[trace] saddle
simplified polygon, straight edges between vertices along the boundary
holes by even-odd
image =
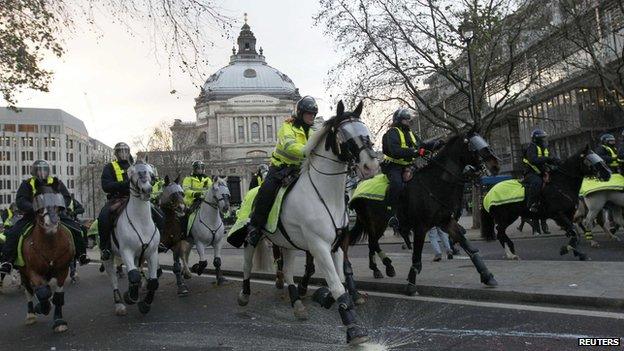
[[[118,219],[123,211],[127,205],[129,200],[129,196],[123,196],[125,197],[114,198],[109,200],[110,204],[109,210],[113,231]]]

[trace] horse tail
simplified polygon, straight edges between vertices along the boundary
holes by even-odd
[[[483,208],[481,208],[481,236],[488,241],[491,241],[496,239],[494,220],[490,213]]]
[[[272,252],[269,248],[266,240],[261,240],[255,249],[253,266],[258,270],[267,272],[271,272],[273,269],[273,259]]]
[[[350,240],[349,245],[354,245],[358,242],[367,240],[367,236],[366,231],[363,230],[363,225],[359,215],[358,215],[353,226],[350,230]]]

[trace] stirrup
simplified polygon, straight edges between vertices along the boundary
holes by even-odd
[[[106,261],[110,259],[112,255],[110,250],[108,249],[102,249],[101,252],[101,261]]]

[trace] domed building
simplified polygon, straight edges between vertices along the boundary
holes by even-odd
[[[238,48],[233,48],[229,64],[208,77],[195,101],[196,122],[186,123],[176,120],[172,128],[174,144],[174,150],[192,150],[192,160],[199,159],[207,163],[209,175],[228,175],[233,202],[239,199],[247,190],[251,175],[261,163],[268,163],[271,154],[276,143],[276,134],[284,119],[292,115],[295,103],[301,98],[299,92],[290,78],[285,74],[267,64],[262,48],[256,49],[256,39],[246,19],[237,41]]]

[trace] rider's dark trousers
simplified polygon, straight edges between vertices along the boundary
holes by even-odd
[[[257,228],[261,228],[265,226],[270,211],[274,201],[285,177],[289,175],[294,169],[294,167],[285,165],[277,167],[273,165],[271,165],[264,181],[260,187],[256,196],[255,203],[255,207],[251,216],[250,224]]]
[[[65,215],[61,215],[60,218],[62,224],[66,226],[71,232],[74,241],[75,253],[76,257],[80,257],[81,255],[86,254],[86,243],[84,238],[82,229],[80,223]]]
[[[542,176],[536,173],[530,172],[525,173],[523,182],[525,186],[527,201],[527,205],[530,209],[531,206],[539,201],[540,194],[542,186],[543,181]]]
[[[2,256],[2,260],[0,261],[13,263],[15,261],[17,253],[17,248],[19,240],[20,235],[23,231],[26,226],[34,220],[32,216],[24,216],[16,222],[13,226],[6,230],[5,235],[6,241],[3,247]]]
[[[388,200],[388,204],[396,213],[397,206],[399,202],[401,194],[404,188],[404,183],[402,178],[403,166],[390,162],[383,162],[382,165],[382,172],[387,176],[389,180]]]
[[[111,216],[110,209],[111,201],[107,201],[107,202],[100,212],[98,219],[98,225],[99,245],[101,250],[108,249],[106,250],[111,250],[111,235],[112,229]],[[156,226],[161,233],[163,229],[164,225],[164,214],[158,209],[154,205],[150,204],[151,206],[151,212],[152,218]]]

